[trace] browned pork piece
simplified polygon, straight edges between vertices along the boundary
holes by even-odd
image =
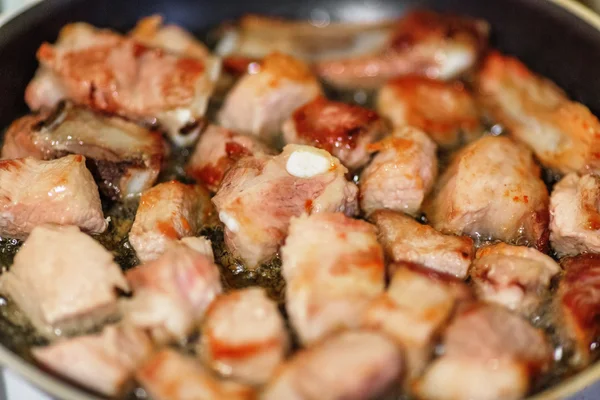
[[[371,150],[378,152],[367,167],[362,172],[360,178],[360,207],[367,215],[378,209],[389,209],[403,212],[413,216],[417,215],[426,196],[434,185],[438,170],[435,143],[424,133],[414,128],[408,127],[402,127],[394,130],[392,134],[381,141],[369,146]]]
[[[105,29],[98,29],[82,22],[64,26],[55,45],[44,42],[36,54],[41,67],[27,88],[25,98],[29,106],[34,110],[55,105],[58,99],[69,98],[98,110],[122,115],[135,120],[149,123],[158,122],[178,145],[189,145],[197,136],[201,119],[204,115],[211,94],[220,70],[220,62],[210,56],[202,60],[193,57],[176,55],[158,48],[151,48],[135,40]]]
[[[129,236],[129,240],[136,252],[139,259],[144,262],[155,259],[164,252],[168,243],[185,237],[196,236],[203,225],[212,214],[213,210],[208,192],[199,185],[188,185],[175,181],[162,183],[146,191],[142,195]]]
[[[580,176],[573,173],[566,176],[554,186],[551,194],[550,205],[550,240],[553,248],[559,256],[568,255],[575,255],[587,252],[600,252],[600,178],[591,174]]]
[[[427,133],[436,143],[440,148],[455,148],[463,143],[472,141],[483,134],[483,127],[480,121],[478,109],[471,93],[460,82],[446,82],[418,76],[407,76],[390,81],[379,90],[377,101],[377,111],[383,116],[388,118],[394,126],[413,126]]]
[[[215,400],[219,399],[228,400],[254,400],[256,396],[252,388],[239,384],[218,379],[209,370],[205,368],[194,358],[180,354],[174,350],[166,349],[156,353],[138,369],[135,376],[138,381],[153,400]]]
[[[126,275],[134,295],[132,299],[123,302],[124,317],[129,323],[149,331],[155,341],[161,343],[173,340],[184,340],[194,329],[215,297],[222,292],[219,269],[209,257],[184,244],[170,243],[165,253],[155,260],[127,271]]]
[[[143,331],[126,325],[113,325],[106,327],[99,333],[61,340],[45,347],[34,347],[32,351],[34,358],[45,367],[58,374],[80,385],[103,395],[114,397],[125,394],[127,390],[131,388],[133,375],[136,369],[152,352],[152,343]]]
[[[240,158],[257,154],[271,154],[274,152],[259,139],[255,137],[236,133],[230,130],[214,125],[210,125],[202,134],[186,167],[186,173],[201,183],[213,192],[217,191],[222,181],[225,174]]]
[[[387,131],[385,124],[376,112],[359,106],[328,100],[323,97],[317,97],[312,101],[297,109],[285,123],[283,129],[285,142],[311,145],[326,150],[339,159],[348,169],[356,169],[366,164],[370,158],[370,153],[368,149],[368,145],[380,139]]]
[[[427,225],[421,224],[405,214],[388,210],[378,210],[371,214],[370,219],[378,228],[378,238],[384,249],[388,258],[396,262],[403,261],[417,263],[434,270],[452,275],[462,279],[466,278],[473,255],[473,240],[467,236],[444,235]]]
[[[275,302],[269,299],[262,288],[255,287],[239,290],[235,290],[220,296],[212,303],[207,312],[201,329],[202,333],[199,348],[199,353],[205,364],[222,375],[248,384],[259,385],[266,383],[270,378],[275,370],[283,361],[289,346],[288,336],[284,322]]]
[[[345,179],[346,168],[334,157],[327,152],[313,147],[300,145],[287,145],[281,154],[276,156],[258,155],[243,158],[227,173],[219,190],[212,200],[216,207],[220,219],[225,225],[225,241],[228,247],[235,255],[243,260],[248,268],[253,268],[272,257],[285,238],[291,217],[298,216],[303,213],[342,212],[348,215],[355,215],[357,211],[357,186]]]
[[[134,196],[151,187],[159,174],[165,150],[163,141],[160,134],[119,118],[106,116],[92,112],[85,108],[62,102],[53,110],[47,110],[37,114],[25,116],[13,122],[5,134],[2,150],[2,159],[29,157],[46,160],[58,158],[67,154],[80,154],[86,157],[87,164],[98,183],[100,189],[105,195],[114,198]]]
[[[40,332],[48,336],[84,330],[114,315],[117,310],[117,289],[128,291],[129,287],[119,267],[113,260],[113,256],[97,242],[74,226],[56,226],[47,225],[34,228],[17,254],[9,271],[0,276],[0,291],[10,297]]]
[[[482,240],[494,239],[532,246],[541,251],[547,248],[549,232],[548,227],[548,193],[545,185],[540,176],[540,169],[535,163],[529,150],[505,137],[486,136],[472,143],[460,151],[440,178],[434,191],[424,207],[425,212],[434,228],[444,233],[465,234]]]
[[[512,310],[517,311],[525,316],[531,316],[538,308],[548,291],[551,279],[560,272],[560,267],[552,258],[535,249],[522,246],[513,246],[502,243],[483,247],[477,251],[476,257],[471,267],[470,275],[479,296],[486,301],[500,304]]]
[[[296,400],[355,400],[376,398],[397,382],[403,371],[403,356],[392,340],[375,332],[358,330],[345,332],[331,337],[311,347],[298,352],[280,368],[274,378],[267,386],[262,395],[263,400],[291,399]]]
[[[0,236],[24,239],[37,226],[45,224],[75,225],[87,232],[96,234],[106,231],[107,223],[103,215],[98,189],[91,174],[85,165],[85,158],[80,155],[71,155],[56,160],[42,161],[31,158],[8,160],[0,160]]]
[[[573,257],[566,257],[561,260],[561,265],[565,271],[564,277],[560,283],[556,297],[557,317],[557,325],[561,330],[561,334],[572,342],[574,352],[571,363],[582,368],[594,360],[592,352],[600,336],[600,298],[598,294],[600,290],[600,254],[584,254]]]
[[[473,297],[468,287],[461,281],[449,275],[439,273],[419,265],[411,263],[399,263],[394,265],[395,272],[387,291],[375,299],[369,306],[363,317],[363,326],[381,331],[396,340],[404,348],[406,359],[405,364],[408,383],[419,376],[433,355],[433,349],[435,345],[435,339],[454,312],[456,305],[460,302],[469,300]]]
[[[282,249],[282,273],[286,281],[286,307],[290,321],[302,343],[310,344],[340,329],[357,327],[360,323],[360,316],[371,300],[384,290],[385,270],[383,252],[377,241],[375,226],[367,223],[347,217],[340,213],[321,213],[292,219],[289,234]]]
[[[505,126],[513,137],[529,146],[545,166],[565,174],[570,172],[593,173],[600,171],[600,123],[587,107],[577,102],[571,101],[563,91],[550,81],[535,74],[517,59],[493,52],[486,59],[478,77],[478,89],[483,104],[493,118]]]
[[[552,359],[551,349],[542,331],[534,328],[525,320],[499,306],[479,304],[467,308],[455,318],[444,334],[444,355],[430,364],[424,375],[415,386],[418,397],[434,400],[460,400],[467,399],[490,400],[515,400],[523,398],[528,391],[532,378],[548,367]]]
[[[325,80],[335,86],[346,88],[378,88],[390,79],[400,76],[417,74],[443,80],[454,78],[471,69],[476,63],[481,53],[486,46],[489,27],[485,21],[427,11],[413,11],[398,20],[385,46],[362,56],[326,60],[315,64],[316,71]]]
[[[273,53],[262,60],[257,71],[245,74],[235,85],[228,94],[218,116],[219,123],[224,127],[238,132],[250,134],[260,137],[268,142],[276,142],[285,120],[289,118],[296,109],[321,94],[321,88],[317,80],[312,74],[308,66],[302,62],[289,56],[279,53]]]

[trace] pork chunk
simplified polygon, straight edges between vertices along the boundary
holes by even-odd
[[[424,210],[433,227],[443,233],[464,234],[483,240],[496,239],[521,245],[530,245],[543,252],[547,247],[549,233],[548,228],[548,193],[545,185],[540,176],[540,169],[535,163],[529,150],[505,137],[486,136],[472,143],[460,151],[440,178]]]
[[[445,82],[424,77],[414,76],[407,76],[390,81],[379,90],[377,101],[377,110],[383,116],[388,118],[394,126],[413,126],[427,133],[439,147],[447,149],[455,148],[463,143],[472,141],[483,133],[483,127],[480,121],[478,109],[471,93],[460,82]]]
[[[98,29],[84,23],[66,25],[61,31],[56,44],[43,43],[36,54],[41,67],[26,90],[25,99],[32,110],[55,106],[55,99],[68,98],[101,111],[115,113],[142,122],[158,122],[178,145],[189,145],[199,134],[199,123],[204,114],[220,70],[220,62],[211,56],[203,60],[149,47],[133,39],[108,30]]]
[[[587,252],[600,252],[600,178],[594,175],[585,175],[580,177],[573,173],[566,176],[554,186],[550,201],[550,240],[553,248],[559,256],[568,255],[575,255]]]
[[[259,139],[255,137],[236,133],[230,130],[214,125],[210,125],[202,134],[186,167],[186,173],[204,185],[213,192],[217,191],[222,181],[225,174],[240,158],[257,154],[272,154],[273,152],[270,148]]]
[[[424,133],[414,128],[403,127],[395,130],[392,134],[381,141],[371,145],[371,149],[378,152],[367,167],[362,172],[360,178],[360,207],[368,215],[378,209],[389,209],[403,212],[413,216],[417,215],[426,196],[433,186],[438,172],[435,143]]]
[[[280,369],[275,377],[267,386],[261,398],[267,400],[291,399],[296,400],[354,400],[376,398],[395,383],[402,374],[402,355],[392,340],[375,332],[363,331],[349,331],[334,336],[316,345],[298,352]]]
[[[281,154],[275,156],[257,155],[241,159],[226,175],[219,190],[212,200],[216,207],[220,219],[225,225],[225,241],[230,251],[245,262],[246,267],[254,268],[274,255],[286,236],[290,219],[303,213],[342,212],[348,215],[355,215],[357,211],[357,186],[345,179],[346,168],[335,158],[325,151],[308,146],[296,145],[287,145]]]
[[[2,152],[2,159],[29,157],[45,160],[55,159],[68,154],[80,154],[86,157],[87,164],[99,185],[100,190],[107,196],[113,199],[134,196],[151,187],[159,174],[165,150],[162,135],[116,117],[110,117],[93,112],[83,107],[61,102],[54,110],[26,116],[15,121],[6,132]]]
[[[85,158],[79,154],[50,161],[42,161],[31,158],[25,158],[10,160],[0,160],[0,236],[12,237],[20,239],[25,239],[35,227],[44,224],[75,225],[87,232],[96,234],[104,232],[108,226],[103,214],[98,189],[91,174],[85,165]]]
[[[41,333],[49,336],[84,330],[114,315],[117,310],[117,300],[116,289],[129,290],[128,284],[119,267],[113,260],[113,256],[97,242],[74,226],[54,226],[46,225],[34,228],[16,256],[10,270],[0,276],[0,291],[10,297]]]
[[[289,56],[279,53],[273,53],[261,61],[259,69],[253,74],[248,73],[239,80],[228,94],[218,116],[219,123],[224,127],[238,132],[250,134],[257,136],[268,142],[277,142],[284,121],[289,118],[296,109],[321,94],[320,85],[307,66],[302,62]]]
[[[352,169],[360,168],[370,160],[370,153],[367,146],[379,139],[388,131],[382,119],[374,111],[358,106],[340,102],[330,101],[323,97],[317,98],[294,111],[290,119],[285,122],[283,129],[285,142],[311,145],[326,150],[339,159],[347,168]]]
[[[340,329],[357,327],[360,323],[360,316],[373,298],[383,292],[385,273],[383,252],[377,240],[375,227],[363,221],[355,220],[338,213],[321,213],[292,219],[289,233],[282,251],[282,273],[286,281],[286,306],[289,318],[302,344],[310,344]]]
[[[212,205],[210,201],[209,193],[199,185],[186,185],[176,181],[162,183],[146,191],[142,195],[129,236],[129,240],[136,252],[139,259],[144,262],[154,260],[164,252],[168,243],[186,237],[196,236],[199,231],[213,213]]]
[[[531,316],[538,308],[548,291],[552,277],[560,272],[560,267],[552,258],[532,248],[521,246],[513,246],[500,243],[479,249],[470,271],[471,278],[480,298],[486,301],[501,304],[512,310],[517,311],[525,316]]]
[[[35,359],[46,368],[64,377],[89,389],[106,396],[116,397],[125,393],[132,385],[131,380],[136,369],[150,354],[152,350],[151,341],[143,331],[126,325],[112,325],[104,328],[100,333],[61,340],[48,346],[32,348],[32,352]]]
[[[137,380],[151,397],[155,400],[214,400],[218,399],[237,400],[251,400],[256,398],[252,389],[246,386],[217,379],[195,359],[178,353],[174,350],[166,349],[156,353],[138,369],[135,375]]]
[[[517,59],[493,52],[486,58],[478,77],[478,91],[481,97],[481,102],[492,117],[505,126],[513,137],[529,146],[545,166],[565,174],[570,172],[589,173],[596,173],[600,171],[600,123],[587,107],[577,102],[571,101],[563,91],[550,81],[535,74]]]
[[[473,241],[470,237],[464,236],[446,235],[439,232],[427,225],[421,224],[405,214],[388,210],[378,210],[371,214],[370,219],[378,228],[378,238],[384,249],[387,257],[396,262],[403,261],[417,263],[439,272],[450,274],[462,279],[466,278],[470,264],[474,254]]]
[[[212,303],[207,312],[202,327],[202,333],[199,349],[199,353],[206,364],[223,376],[255,385],[261,385],[267,382],[286,355],[289,345],[288,337],[284,322],[275,302],[267,297],[264,289],[256,287],[233,291],[220,296]]]

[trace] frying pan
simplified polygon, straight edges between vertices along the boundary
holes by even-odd
[[[0,28],[0,126],[6,126],[14,119],[28,111],[23,101],[24,91],[36,68],[35,52],[42,41],[54,41],[60,28],[67,23],[81,21],[122,31],[130,29],[141,17],[156,13],[162,14],[168,22],[176,23],[196,33],[201,33],[223,21],[236,18],[245,13],[256,13],[306,19],[326,12],[332,20],[374,20],[398,16],[412,8],[427,8],[480,17],[490,22],[493,29],[492,44],[507,53],[516,55],[535,71],[552,79],[574,99],[587,105],[596,115],[600,115],[600,18],[572,0],[310,0],[221,0],[217,2],[209,0],[46,0],[8,19]],[[9,338],[0,335],[0,363],[13,370],[54,397],[62,399],[94,399],[97,398],[44,372],[7,348]],[[536,396],[535,399],[594,398],[600,398],[600,386],[595,388],[595,394],[579,392],[600,379],[600,362],[581,373]]]

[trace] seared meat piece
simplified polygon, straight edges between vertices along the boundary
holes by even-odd
[[[100,190],[106,195],[113,198],[134,196],[151,187],[159,174],[165,150],[161,135],[119,118],[94,113],[83,107],[74,106],[70,103],[60,103],[55,110],[42,112],[38,114],[25,116],[13,122],[5,134],[2,150],[2,159],[29,157],[47,160],[58,158],[67,154],[80,154],[86,157],[87,164],[98,182]]]
[[[263,392],[262,400],[295,399],[293,400],[355,400],[376,398],[395,384],[402,373],[402,355],[391,339],[374,332],[364,331],[349,331],[331,337],[320,343],[296,353],[279,371]]]
[[[550,239],[553,249],[560,255],[575,255],[587,252],[600,252],[600,178],[594,175],[585,175],[580,177],[575,174],[569,174],[555,185],[552,192],[550,202]]]
[[[512,310],[517,311],[526,316],[530,316],[535,312],[548,291],[552,277],[560,272],[560,267],[552,258],[532,248],[521,246],[513,246],[500,243],[479,249],[471,268],[470,275],[478,294],[483,300],[500,304]]]
[[[316,71],[321,77],[334,86],[349,88],[377,88],[393,77],[416,74],[444,80],[453,78],[460,75],[474,66],[486,45],[489,27],[484,21],[426,11],[413,11],[398,20],[385,46],[362,56],[328,60],[316,63]]]
[[[483,105],[493,117],[506,127],[512,136],[528,145],[545,166],[563,173],[575,172],[584,173],[600,173],[600,123],[587,107],[577,102],[571,101],[564,92],[550,81],[534,74],[516,58],[506,56],[494,51],[486,59],[478,77],[478,89]]]
[[[199,129],[198,125],[205,111],[216,80],[220,71],[220,62],[210,57],[202,60],[191,57],[181,56],[158,49],[150,48],[135,40],[107,30],[98,29],[83,23],[76,23],[64,27],[61,31],[57,42],[53,45],[45,43],[38,49],[37,57],[40,63],[40,69],[26,90],[25,100],[33,110],[54,106],[56,99],[69,98],[98,110],[115,113],[143,122],[158,122],[178,145],[189,145],[197,136]]]
[[[208,192],[199,185],[188,185],[175,181],[162,183],[146,191],[142,195],[129,236],[129,240],[136,252],[139,259],[144,262],[155,259],[164,252],[168,243],[182,238],[196,235],[213,211]]]
[[[498,306],[482,304],[476,304],[464,309],[454,320],[445,332],[444,339],[445,353],[428,367],[425,374],[415,387],[419,397],[435,400],[460,400],[464,399],[493,400],[501,400],[521,399],[528,391],[530,380],[539,372],[547,368],[552,360],[551,349],[542,331],[534,328],[525,320]]]
[[[133,298],[124,302],[124,318],[132,324],[150,331],[153,338],[156,342],[163,343],[174,339],[183,340],[192,332],[196,325],[202,318],[209,305],[222,290],[219,269],[209,257],[183,244],[171,243],[165,253],[157,259],[127,271],[126,275],[134,294]]]
[[[283,319],[275,303],[267,297],[264,289],[256,287],[239,290],[235,290],[220,296],[212,303],[207,312],[202,327],[202,332],[199,353],[207,365],[224,376],[251,384],[259,385],[266,383],[272,375],[278,365],[283,361],[288,349],[288,336]]]
[[[377,100],[377,110],[383,116],[388,118],[394,126],[413,126],[425,132],[442,148],[454,148],[466,142],[474,140],[483,133],[483,127],[480,121],[477,107],[471,94],[460,82],[445,82],[418,76],[407,76],[390,81],[380,89]]]
[[[212,200],[219,214],[219,218],[225,225],[225,241],[230,250],[244,261],[247,268],[254,268],[274,255],[286,236],[290,219],[303,213],[342,212],[348,215],[355,215],[357,211],[357,186],[345,179],[346,168],[335,158],[325,151],[308,146],[296,145],[287,145],[281,154],[274,156],[258,155],[243,158],[227,173],[219,190]]]
[[[562,328],[561,334],[573,342],[574,353],[571,364],[582,367],[595,360],[591,354],[595,344],[600,336],[600,298],[598,294],[600,289],[600,254],[583,254],[573,257],[566,257],[561,260],[561,265],[566,272],[561,282],[555,299],[558,313],[557,326]]]
[[[542,251],[547,248],[548,236],[548,195],[546,187],[540,176],[540,169],[535,163],[529,150],[505,137],[486,136],[472,143],[456,154],[450,165],[438,181],[436,187],[424,209],[433,227],[445,233],[468,234],[475,238],[500,240],[533,246]]]
[[[326,150],[339,159],[348,169],[356,169],[366,164],[370,158],[368,148],[369,144],[379,139],[385,134],[387,129],[383,121],[374,111],[358,106],[340,102],[330,101],[323,97],[317,97],[312,101],[297,109],[285,123],[283,127],[285,143],[295,143],[311,145]]]
[[[143,331],[126,325],[112,325],[104,328],[101,333],[61,340],[45,347],[34,347],[32,351],[34,358],[45,367],[60,375],[89,389],[106,396],[115,397],[124,394],[130,387],[132,377],[138,365],[151,355],[152,347],[151,341]]]
[[[165,349],[157,353],[140,367],[136,373],[137,379],[153,400],[215,400],[219,399],[228,400],[251,400],[256,398],[253,390],[249,387],[234,383],[220,380],[216,378],[196,360],[188,356],[180,354],[174,350]]]
[[[48,336],[84,330],[115,314],[117,310],[117,301],[116,290],[129,291],[128,285],[119,267],[113,260],[113,256],[97,242],[74,226],[57,227],[48,225],[34,228],[16,256],[10,270],[0,275],[0,291],[10,297],[40,332]]]
[[[289,318],[301,342],[306,345],[314,342],[340,329],[357,327],[360,323],[360,316],[371,300],[384,290],[385,270],[383,252],[377,240],[375,227],[363,221],[355,220],[338,213],[321,213],[292,219],[289,234],[281,251],[282,257],[282,273],[286,281],[286,307]]]
[[[221,127],[214,125],[210,125],[202,134],[188,163],[186,169],[186,173],[204,185],[213,192],[217,191],[225,174],[240,158],[257,154],[271,154],[274,152],[265,145],[261,140],[253,136],[242,135]]]
[[[91,174],[85,165],[85,158],[80,155],[73,155],[50,161],[42,161],[31,158],[8,160],[0,160],[0,236],[24,239],[37,226],[45,224],[74,225],[89,233],[100,233],[106,230],[107,223],[103,215],[98,189]]]
[[[371,150],[378,151],[372,161],[362,172],[360,178],[360,206],[365,213],[369,214],[378,209],[389,209],[403,212],[413,216],[417,215],[424,199],[433,186],[438,170],[436,154],[436,145],[426,134],[414,128],[404,127],[395,129],[393,133],[379,142],[369,146]]]
[[[399,263],[392,266],[395,271],[392,276],[391,282],[386,292],[382,294],[371,303],[363,317],[363,327],[379,330],[393,338],[400,344],[405,351],[408,383],[419,376],[433,355],[436,337],[453,313],[456,305],[460,302],[470,300],[472,296],[468,286],[461,281],[449,275],[439,273],[419,265],[410,263]]]
[[[261,61],[259,69],[252,74],[248,73],[239,80],[228,94],[218,116],[219,123],[226,128],[239,132],[258,136],[269,142],[276,142],[284,121],[289,118],[296,109],[321,94],[320,85],[307,66],[302,62],[284,54],[273,53]]]
[[[388,210],[378,210],[371,214],[370,219],[378,228],[378,238],[384,249],[388,258],[394,261],[405,261],[420,264],[434,270],[452,275],[462,279],[466,278],[473,255],[473,241],[470,237],[464,236],[445,235],[426,225],[420,224],[412,218],[401,213]]]

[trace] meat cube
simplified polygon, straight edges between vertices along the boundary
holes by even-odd
[[[222,291],[219,269],[209,257],[183,244],[171,243],[165,253],[155,260],[127,271],[126,276],[135,294],[131,300],[124,301],[123,306],[125,320],[139,327],[149,331],[156,342],[162,343],[174,340],[184,340],[194,329],[196,325],[203,317],[210,304]]]
[[[134,196],[151,187],[158,176],[165,151],[161,133],[154,132],[122,119],[94,113],[85,108],[68,103],[61,102],[53,111],[45,110],[38,114],[25,116],[13,122],[5,134],[4,144],[2,148],[2,159],[29,157],[45,160],[55,159],[68,154],[80,154],[86,157],[87,164],[98,183],[101,191],[107,196],[113,198]]]
[[[465,234],[481,240],[497,239],[515,244],[532,246],[543,252],[547,248],[549,232],[548,193],[545,185],[540,176],[540,169],[535,163],[529,150],[505,137],[486,136],[470,144],[458,153],[438,181],[435,189],[424,208],[425,213],[434,228],[444,233]]]
[[[561,329],[560,333],[572,343],[573,356],[570,361],[572,365],[583,367],[595,360],[592,352],[600,335],[600,297],[597,292],[600,288],[600,254],[583,254],[578,256],[562,258],[561,265],[565,271],[564,276],[560,283],[555,300],[557,314],[556,325]]]
[[[126,325],[114,325],[106,327],[99,333],[58,341],[48,346],[32,348],[32,352],[35,359],[46,368],[82,386],[106,396],[115,397],[124,394],[132,385],[131,379],[136,369],[150,354],[152,350],[151,341],[143,331]]]
[[[551,349],[542,331],[534,328],[526,321],[500,306],[476,304],[463,310],[446,330],[444,337],[445,354],[432,363],[416,386],[417,395],[421,398],[436,400],[459,400],[464,399],[493,400],[500,399],[507,400],[524,398],[529,388],[530,381],[537,373],[547,368],[552,359]]]
[[[159,49],[149,47],[131,38],[106,30],[98,29],[84,23],[66,25],[61,31],[56,44],[43,43],[37,53],[40,69],[26,90],[25,100],[33,110],[55,106],[55,99],[68,98],[101,111],[119,114],[138,121],[147,122],[158,122],[178,145],[187,145],[194,141],[199,132],[199,123],[204,114],[220,70],[220,63],[216,58],[208,57],[202,60],[187,56],[182,56]]]
[[[413,126],[427,133],[440,148],[452,149],[466,142],[470,142],[480,136],[484,130],[479,118],[478,108],[470,92],[460,82],[446,82],[418,76],[407,76],[398,78],[389,82],[380,89],[377,100],[377,110],[383,116],[388,118],[394,126]]]
[[[286,308],[290,321],[302,343],[308,345],[338,330],[357,327],[360,323],[360,316],[372,299],[383,292],[385,284],[385,270],[383,252],[377,240],[375,227],[363,221],[355,220],[338,213],[321,213],[292,219],[289,234],[281,251],[282,257],[282,273],[286,281]]]
[[[143,262],[154,260],[164,252],[169,242],[186,237],[196,236],[213,212],[212,206],[208,192],[199,185],[188,185],[175,181],[162,183],[146,191],[142,195],[129,236],[129,240],[136,252],[139,259]]]
[[[464,236],[445,235],[426,225],[419,223],[412,218],[404,214],[388,210],[378,210],[371,214],[370,219],[378,228],[378,238],[384,249],[387,257],[396,262],[405,261],[420,264],[428,268],[455,276],[462,279],[466,278],[470,264],[473,258],[473,241],[470,237]]]
[[[363,331],[349,331],[334,336],[316,345],[298,352],[280,369],[275,377],[267,386],[261,398],[265,400],[293,399],[298,400],[334,400],[338,399],[353,400],[376,398],[395,384],[402,373],[402,355],[392,340],[375,332]]]
[[[370,145],[370,149],[378,152],[367,167],[362,172],[360,178],[360,207],[368,215],[378,209],[389,209],[403,212],[414,216],[418,214],[423,201],[433,186],[438,172],[435,143],[424,133],[414,128],[403,127],[395,129],[393,133],[379,142]]]
[[[119,267],[113,260],[113,256],[97,242],[74,226],[61,227],[47,225],[34,228],[16,256],[10,270],[0,275],[0,291],[9,296],[42,334],[49,336],[85,330],[114,315],[117,310],[117,289],[128,291],[129,287]]]
[[[487,302],[498,303],[512,310],[517,311],[525,316],[530,316],[535,313],[548,292],[551,279],[560,272],[560,267],[552,258],[532,248],[521,246],[514,246],[501,243],[482,248],[478,250],[470,272],[471,279],[480,297]]]
[[[370,160],[368,145],[380,139],[386,132],[386,127],[383,121],[374,111],[358,106],[340,102],[330,101],[323,97],[317,97],[312,101],[297,109],[285,123],[283,129],[285,142],[310,145],[326,150],[339,159],[347,168],[352,169],[360,168]]]
[[[249,387],[235,383],[221,380],[215,377],[196,360],[190,357],[178,353],[174,350],[166,349],[157,353],[140,367],[136,373],[137,379],[153,400],[214,400],[218,399],[237,400],[251,400],[256,398],[253,390]]]
[[[486,47],[489,27],[485,21],[426,11],[417,10],[408,13],[397,21],[387,43],[382,47],[363,55],[322,61],[315,64],[315,68],[320,77],[335,86],[345,88],[377,88],[392,78],[407,75],[424,75],[432,78],[445,80],[454,78],[471,69],[476,63],[480,55]]]
[[[227,173],[219,190],[212,200],[216,207],[220,219],[225,225],[225,243],[233,253],[244,261],[247,268],[254,268],[274,255],[286,237],[290,219],[303,213],[342,212],[348,215],[355,215],[357,211],[357,186],[345,179],[346,168],[335,158],[325,151],[308,146],[296,145],[287,145],[281,154],[274,156],[258,155],[243,158]]]
[[[391,282],[386,292],[380,295],[370,304],[363,317],[363,326],[383,332],[398,342],[405,351],[405,361],[407,384],[420,375],[432,356],[437,336],[444,327],[453,314],[456,306],[462,302],[470,300],[472,296],[468,287],[461,281],[451,276],[433,271],[420,265],[409,263],[399,263],[394,265],[395,272],[392,276]]]
[[[312,100],[321,93],[320,85],[307,66],[302,62],[284,54],[273,53],[261,61],[259,69],[253,74],[248,73],[239,80],[228,94],[218,116],[219,123],[224,127],[239,132],[255,135],[271,143],[276,142],[285,120],[289,118],[296,109]]]
[[[565,93],[552,82],[533,73],[516,58],[506,56],[494,51],[486,59],[478,76],[478,91],[481,97],[481,102],[492,117],[505,126],[513,137],[529,146],[544,166],[565,174],[570,172],[589,173],[600,173],[600,123],[585,105],[570,100]]]
[[[208,238],[204,237],[185,237],[174,243],[179,244],[183,244],[194,250],[199,253],[204,255],[210,260],[214,262],[214,255],[212,247],[212,242]],[[168,245],[172,246],[173,242]]]
[[[86,232],[95,234],[104,232],[108,226],[103,214],[98,189],[91,174],[85,165],[86,159],[80,155],[72,155],[50,161],[42,161],[31,158],[8,160],[0,160],[0,236],[25,239],[35,227],[43,224],[76,225]]]
[[[259,139],[253,136],[243,135],[215,125],[210,125],[201,136],[189,161],[186,168],[186,173],[204,185],[213,192],[217,191],[222,181],[225,174],[240,158],[257,154],[271,154],[274,152]]]
[[[550,201],[550,240],[553,248],[559,256],[568,255],[575,255],[588,252],[600,252],[600,178],[594,175],[589,174],[580,177],[573,173],[566,176],[554,186]]]
[[[218,297],[211,305],[206,314],[202,327],[202,333],[199,352],[206,365],[224,376],[253,385],[261,385],[267,382],[286,355],[289,345],[288,337],[284,321],[278,309],[277,304],[268,298],[263,288],[256,287],[233,291]]]

